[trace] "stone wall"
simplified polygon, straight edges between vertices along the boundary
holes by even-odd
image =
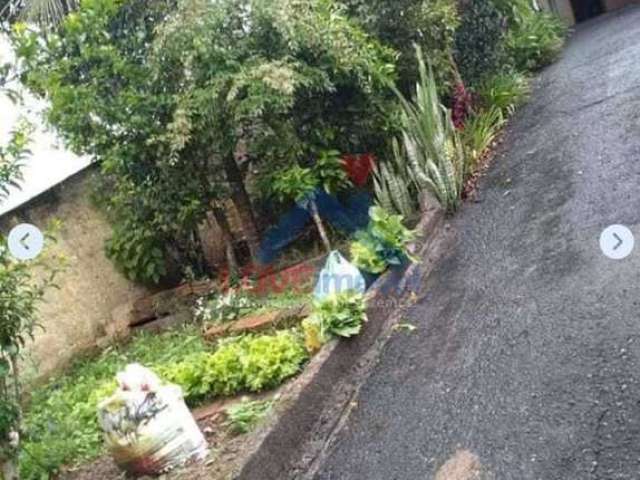
[[[102,215],[92,204],[90,198],[90,178],[94,169],[90,167],[67,180],[24,205],[0,218],[0,230],[5,236],[13,226],[19,223],[32,223],[43,230],[54,217],[63,223],[57,242],[52,248],[54,252],[63,254],[67,260],[65,269],[58,279],[59,289],[50,291],[40,311],[40,321],[44,330],[38,330],[35,340],[29,347],[30,354],[23,369],[33,378],[39,379],[64,366],[73,356],[92,349],[108,340],[110,327],[113,323],[112,313],[117,307],[146,293],[145,289],[131,283],[115,269],[104,253],[104,241],[110,234],[110,227]]]

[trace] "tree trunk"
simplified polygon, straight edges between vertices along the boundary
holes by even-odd
[[[238,213],[244,233],[246,237],[253,262],[257,264],[259,261],[259,235],[254,216],[252,205],[244,184],[244,179],[235,159],[233,154],[225,155],[223,160],[226,176],[231,188],[231,199]]]
[[[213,209],[213,214],[217,224],[220,229],[225,247],[225,252],[230,276],[235,277],[239,276],[239,267],[233,244],[233,236],[227,219],[224,211],[220,207],[214,206]]]
[[[322,220],[319,213],[315,200],[310,200],[309,205],[311,215],[320,235],[322,241],[328,253],[331,253],[332,249],[330,241]]]

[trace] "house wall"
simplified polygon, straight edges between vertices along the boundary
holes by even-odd
[[[557,13],[562,18],[570,25],[574,25],[576,23],[572,5],[570,0],[537,0],[540,7],[546,10]],[[608,12],[622,8],[629,5],[640,5],[640,0],[601,0],[604,10]]]
[[[575,18],[570,0],[539,0],[538,3],[542,8],[555,13],[559,15],[567,24],[571,26],[575,24]]]
[[[610,11],[625,7],[629,5],[640,4],[640,0],[603,0],[604,6],[606,11]]]
[[[62,223],[57,243],[50,247],[52,252],[66,256],[66,267],[56,281],[60,288],[49,291],[39,313],[40,322],[43,328],[38,330],[34,341],[28,346],[29,354],[22,370],[33,379],[41,378],[62,367],[75,355],[92,349],[110,339],[113,334],[116,321],[117,307],[146,293],[144,289],[131,283],[115,269],[104,253],[104,241],[110,234],[110,226],[90,201],[90,179],[93,169],[88,168],[17,209],[0,217],[0,230],[5,236],[14,225],[21,223],[31,223],[43,229],[53,219],[59,219]]]

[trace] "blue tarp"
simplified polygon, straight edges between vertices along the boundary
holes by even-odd
[[[337,229],[349,235],[367,227],[369,220],[368,211],[372,203],[372,198],[367,192],[359,190],[345,196],[342,202],[334,196],[327,194],[324,189],[318,189],[314,194],[315,199],[321,218]],[[296,204],[280,220],[277,225],[267,231],[260,248],[260,261],[264,264],[269,264],[276,260],[285,248],[299,237],[311,220],[311,216],[308,210]]]

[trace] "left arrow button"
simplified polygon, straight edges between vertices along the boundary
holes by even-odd
[[[29,224],[20,224],[12,229],[8,238],[8,245],[10,253],[18,260],[31,260],[37,257],[41,252],[44,246],[44,237],[42,233],[36,226]]]

